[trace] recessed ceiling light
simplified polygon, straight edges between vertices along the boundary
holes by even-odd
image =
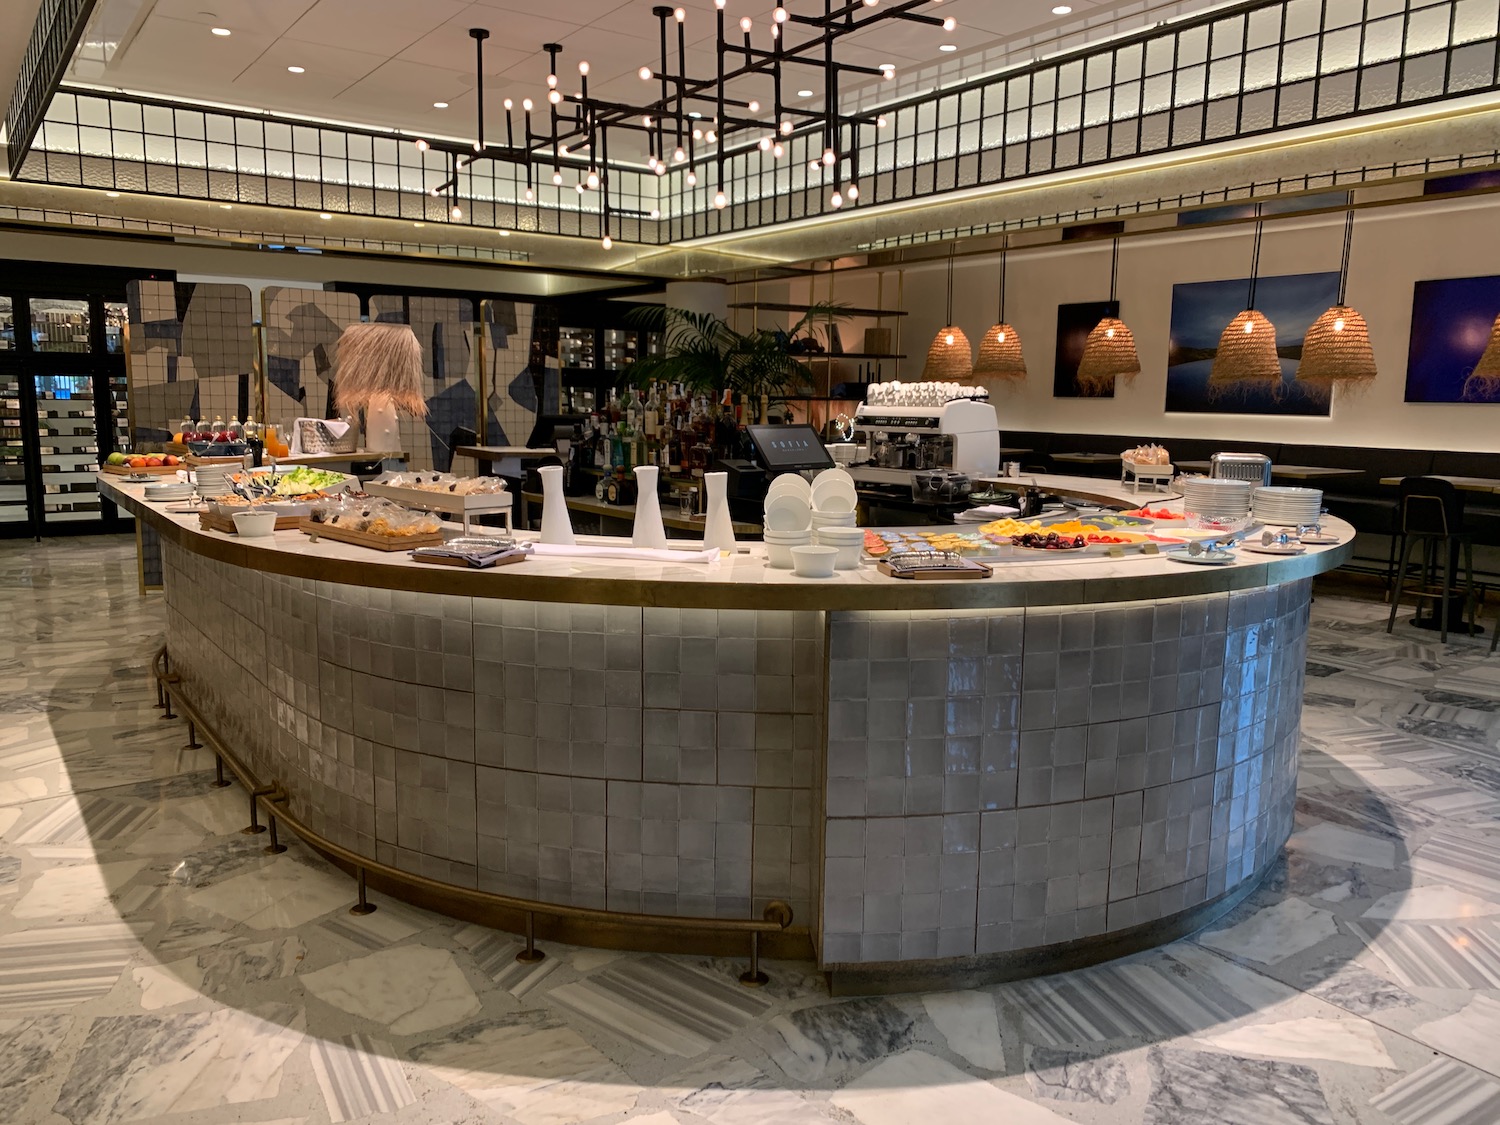
[[[319,217],[323,220],[330,220],[333,216],[329,213],[320,213]]]
[[[413,226],[417,228],[422,228],[426,224],[420,221],[416,221],[418,222],[414,222]]]
[[[121,193],[117,191],[109,191],[105,193],[107,197],[112,198],[119,198]]]
[[[301,66],[287,66],[288,73],[299,74],[305,73],[305,68]]]
[[[895,69],[895,64],[887,62],[879,64],[878,69],[885,71]]]
[[[433,108],[440,109],[446,109],[450,105],[445,101],[437,101],[433,103]]]
[[[220,204],[222,209],[232,209],[232,205],[227,203]]]
[[[799,98],[807,98],[813,96],[813,91],[806,89],[796,91]]]
[[[1051,9],[1053,15],[1065,15],[1072,13],[1072,7],[1065,4],[1058,4]]]
[[[211,27],[211,33],[216,36],[223,37],[229,37],[232,33],[230,29],[221,27]]]
[[[957,50],[956,44],[942,44],[939,48],[940,51],[945,52],[953,52]]]
[[[504,229],[498,231],[498,234],[502,237],[510,237],[512,232],[508,230],[502,230]]]

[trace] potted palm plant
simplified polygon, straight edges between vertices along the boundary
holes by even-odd
[[[707,393],[729,388],[755,404],[761,421],[766,422],[771,398],[805,388],[812,381],[812,370],[793,349],[795,341],[812,338],[846,316],[841,306],[825,302],[811,306],[786,332],[761,329],[739,332],[724,319],[710,314],[662,306],[644,306],[632,311],[631,320],[647,329],[662,332],[662,353],[641,358],[629,368],[632,380],[640,386],[655,381],[682,384],[694,393]]]

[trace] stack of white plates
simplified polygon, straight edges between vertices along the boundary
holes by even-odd
[[[1182,480],[1185,511],[1211,521],[1226,521],[1242,519],[1250,512],[1253,483],[1249,481],[1202,477],[1189,477]]]
[[[853,528],[857,526],[855,512],[830,512],[814,509],[810,516],[812,530],[816,531],[822,528]]]
[[[185,481],[173,480],[169,480],[147,484],[144,489],[145,499],[155,502],[162,502],[183,500],[189,498],[192,493],[192,485]]]
[[[1267,486],[1255,488],[1252,499],[1253,513],[1258,522],[1279,525],[1294,525],[1311,524],[1317,522],[1322,509],[1323,494],[1321,490],[1298,487]]]
[[[231,490],[226,478],[232,470],[228,467],[218,466],[205,466],[196,470],[196,483],[200,495],[206,498],[223,495]]]

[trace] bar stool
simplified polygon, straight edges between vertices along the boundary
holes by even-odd
[[[1272,463],[1270,458],[1262,453],[1219,452],[1211,455],[1209,476],[1213,478],[1243,480],[1248,480],[1263,486],[1270,486],[1272,478]]]
[[[1396,527],[1402,541],[1401,559],[1392,596],[1387,632],[1392,632],[1403,594],[1414,593],[1418,613],[1424,600],[1440,599],[1440,640],[1446,644],[1448,629],[1448,609],[1455,569],[1454,548],[1461,544],[1464,551],[1465,577],[1465,611],[1471,634],[1474,627],[1474,592],[1471,535],[1464,529],[1462,496],[1450,481],[1430,477],[1406,477],[1401,484]],[[1407,583],[1411,551],[1419,542],[1423,552],[1418,582]],[[1441,583],[1431,581],[1434,565],[1442,565]]]

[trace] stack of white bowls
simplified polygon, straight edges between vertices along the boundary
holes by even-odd
[[[776,531],[768,527],[763,530],[763,538],[766,546],[769,565],[773,568],[782,569],[793,569],[793,560],[790,550],[794,547],[813,545],[813,532],[807,528],[790,531]]]
[[[1191,521],[1195,518],[1214,524],[1222,524],[1244,519],[1250,513],[1253,481],[1203,477],[1186,477],[1182,482],[1184,509]]]
[[[1322,510],[1323,494],[1321,490],[1301,487],[1265,486],[1255,488],[1252,499],[1252,508],[1255,519],[1266,524],[1287,525],[1303,525],[1317,522]]]
[[[821,546],[835,548],[838,553],[835,560],[836,570],[858,569],[864,542],[864,529],[852,526],[822,526],[814,530],[815,542]]]
[[[857,492],[852,475],[839,467],[820,472],[811,484],[810,493],[812,507],[811,522],[813,527],[855,527]]]

